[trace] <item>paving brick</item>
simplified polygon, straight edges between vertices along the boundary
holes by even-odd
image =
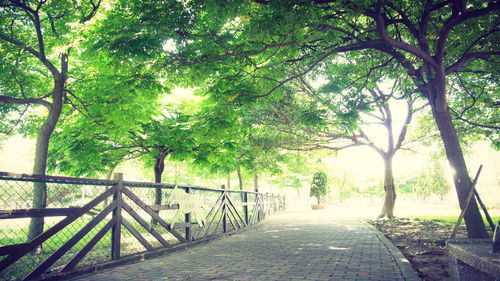
[[[81,281],[85,280],[94,281],[123,280],[139,281],[148,280],[271,280],[405,280],[390,251],[364,223],[351,220],[338,220],[315,216],[318,212],[311,212],[309,217],[305,213],[295,214],[288,213],[269,218],[258,226],[232,236],[201,244],[197,246],[133,264],[128,264],[72,279]]]

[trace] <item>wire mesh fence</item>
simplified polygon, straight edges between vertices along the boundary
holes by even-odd
[[[16,280],[21,278],[38,266],[64,244],[90,220],[92,214],[91,212],[76,220],[44,242],[36,251],[24,256],[13,264],[0,272],[0,280]],[[68,182],[58,182],[54,180],[42,180],[46,183],[47,193],[46,208],[77,208],[86,204],[109,187],[109,185]],[[32,209],[33,195],[33,185],[41,180],[36,179],[26,179],[10,177],[0,177],[0,210],[27,210]],[[19,245],[28,242],[28,231],[31,218],[27,217],[3,219],[0,222],[0,246]],[[67,256],[82,248],[93,233],[83,238],[64,258],[59,259],[52,267],[57,268],[67,262]],[[89,254],[95,257],[92,262],[101,257],[106,257],[107,251],[106,246],[101,244],[96,246]],[[63,216],[44,217],[44,232],[62,220]],[[3,255],[0,259],[5,259],[7,255]]]
[[[233,191],[193,187],[127,182],[119,180],[109,181],[43,176],[16,175],[0,172],[0,280],[25,280],[47,276],[51,276],[113,260],[126,256],[167,247],[232,231],[260,221],[266,214],[285,208],[283,197],[251,192]],[[41,209],[33,209],[34,185],[41,182],[46,184],[46,206]],[[33,217],[41,217],[44,221],[43,233],[28,240],[29,225]]]

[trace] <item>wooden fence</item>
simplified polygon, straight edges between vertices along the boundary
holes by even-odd
[[[149,253],[155,253],[204,240],[226,233],[235,231],[259,222],[268,214],[285,208],[285,197],[253,192],[162,184],[131,182],[123,181],[123,174],[117,174],[114,180],[103,180],[34,175],[16,174],[0,172],[0,280],[31,280],[51,278],[92,271],[98,268],[125,260],[143,257]],[[29,207],[33,196],[32,187],[37,181],[47,184],[47,206],[41,210]],[[27,225],[31,218],[42,218],[46,219],[44,232],[27,242]],[[180,188],[185,192],[187,199],[182,202],[171,202]],[[156,204],[153,194],[160,194],[165,204]],[[174,221],[181,215],[183,221]]]

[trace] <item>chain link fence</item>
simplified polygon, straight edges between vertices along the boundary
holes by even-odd
[[[72,237],[86,224],[91,220],[92,211],[73,222],[47,240],[34,252],[24,256],[13,264],[0,272],[0,280],[17,280],[25,276],[49,257]],[[86,204],[111,186],[102,184],[93,184],[65,182],[59,182],[52,180],[42,180],[46,183],[47,191],[47,208],[77,208]],[[0,210],[32,209],[34,183],[42,181],[35,179],[24,179],[4,177],[0,177]],[[13,245],[26,243],[28,239],[28,231],[31,218],[22,218],[4,219],[0,220],[0,246]],[[87,257],[86,261],[82,261],[81,265],[109,260],[109,245],[103,240],[92,249]],[[68,262],[68,257],[73,255],[87,243],[90,238],[94,237],[97,227],[81,240],[62,258],[51,267],[57,269]],[[64,216],[44,217],[44,231],[46,231],[62,220]],[[0,259],[7,257],[3,255]]]

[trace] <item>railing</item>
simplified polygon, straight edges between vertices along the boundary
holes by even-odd
[[[284,197],[253,192],[162,184],[144,183],[123,181],[123,174],[117,174],[114,180],[102,180],[49,176],[16,174],[0,172],[0,280],[28,280],[69,275],[75,271],[84,272],[93,270],[98,265],[142,256],[146,253],[153,253],[194,241],[205,240],[221,234],[234,231],[259,222],[272,212],[286,208]],[[40,182],[46,183],[47,189],[47,206],[42,209],[32,209],[33,193],[33,185]],[[44,231],[28,241],[28,229],[30,220],[35,217],[44,219]]]

